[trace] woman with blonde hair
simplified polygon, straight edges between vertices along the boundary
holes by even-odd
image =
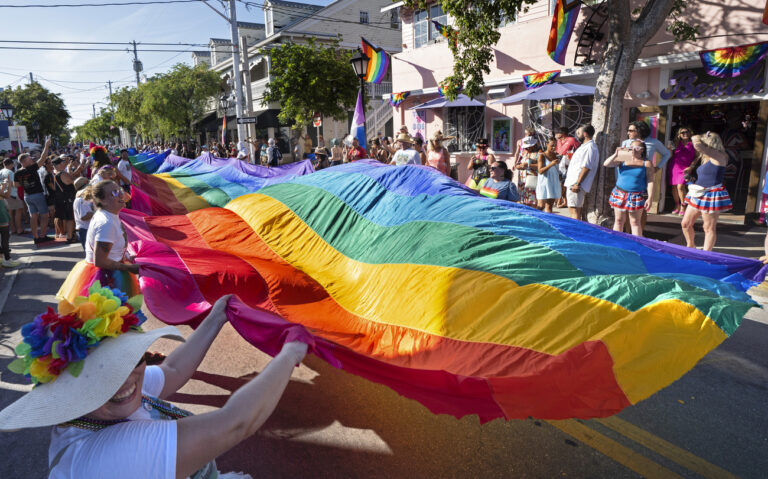
[[[426,159],[426,164],[449,176],[450,174],[450,156],[446,148],[442,146],[442,141],[449,138],[443,136],[442,131],[438,130],[429,141],[428,146],[428,151]]]
[[[692,138],[692,143],[700,157],[701,163],[696,170],[697,180],[695,184],[690,185],[685,201],[688,206],[685,211],[681,226],[688,247],[695,248],[695,238],[694,225],[699,216],[702,216],[705,236],[703,249],[710,252],[715,245],[717,223],[720,213],[731,209],[732,203],[728,193],[723,184],[725,168],[728,159],[721,137],[716,133],[708,132],[704,135],[697,135]],[[685,171],[690,172],[694,165],[690,165]]]

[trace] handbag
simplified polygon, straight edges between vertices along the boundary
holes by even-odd
[[[533,175],[530,173],[528,173],[525,179],[524,188],[529,189],[536,189],[538,182],[538,176]]]

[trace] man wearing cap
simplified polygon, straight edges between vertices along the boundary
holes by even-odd
[[[53,426],[49,451],[50,478],[195,478],[232,477],[218,475],[215,459],[255,433],[274,410],[295,368],[303,360],[312,339],[300,325],[285,325],[282,338],[275,345],[279,352],[263,371],[232,394],[222,408],[195,416],[164,401],[187,383],[197,369],[216,336],[228,320],[229,295],[220,298],[193,333],[157,366],[147,364],[156,361],[156,356],[145,352],[158,338],[184,340],[173,325],[146,331],[142,329],[141,299],[116,297],[108,288],[93,288],[88,298],[82,298],[77,307],[67,302],[60,303],[58,312],[49,309],[44,323],[39,318],[24,327],[24,340],[15,350],[20,356],[9,368],[32,379],[37,386],[0,412],[0,432],[27,428]],[[102,312],[99,300],[106,295],[122,306],[112,313]],[[109,334],[100,324],[117,320],[128,325]],[[232,298],[233,308],[245,308],[244,304]],[[67,330],[67,341],[62,341],[62,330]]]
[[[413,139],[406,133],[400,133],[396,138],[399,148],[394,154],[390,163],[398,166],[407,164],[420,165],[421,161],[419,153],[413,148]]]

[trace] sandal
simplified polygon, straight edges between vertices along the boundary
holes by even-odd
[[[674,210],[670,213],[677,216],[680,212],[680,209],[679,208]]]

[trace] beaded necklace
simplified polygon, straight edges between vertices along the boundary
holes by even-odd
[[[191,413],[176,407],[169,403],[156,398],[142,395],[142,404],[151,407],[171,420],[177,420],[191,415]],[[61,427],[74,427],[94,431],[99,431],[107,427],[129,421],[128,419],[108,420],[101,420],[85,417],[82,417],[60,424]]]

